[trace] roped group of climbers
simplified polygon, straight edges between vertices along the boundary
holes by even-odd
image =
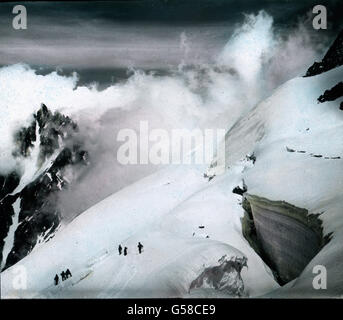
[[[70,272],[69,267],[66,271],[62,271],[62,273],[60,274],[62,281],[64,281],[71,277],[72,277],[71,270]],[[59,283],[59,277],[56,273],[54,280],[56,287]]]
[[[123,253],[125,257],[128,253],[128,249],[125,245],[124,250],[123,249],[121,245],[121,243],[118,247],[118,252],[120,256]],[[137,244],[139,254],[141,254],[143,250],[143,245],[139,242],[138,241],[138,246]]]
[[[60,274],[62,281],[64,281],[73,276],[68,268],[66,271],[62,271],[62,273]],[[121,243],[118,248],[119,255],[123,254],[125,257],[128,253],[128,249],[125,245],[124,250],[121,245]],[[139,254],[141,254],[143,250],[143,246],[139,241],[137,246]],[[54,280],[55,286],[57,286],[58,285],[60,280],[58,274],[56,274]]]

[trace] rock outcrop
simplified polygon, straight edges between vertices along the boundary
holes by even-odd
[[[330,89],[326,90],[318,99],[318,102],[322,103],[328,101],[334,101],[339,98],[343,96],[343,82],[340,82]]]
[[[39,168],[45,161],[52,161],[45,170],[32,181],[29,181],[19,189],[17,188],[22,179],[19,173],[13,172],[6,176],[0,176],[0,217],[0,263],[5,269],[13,265],[27,255],[34,248],[38,241],[46,241],[54,235],[61,221],[61,216],[56,204],[56,198],[59,191],[67,187],[72,182],[64,176],[65,170],[71,167],[88,163],[88,154],[74,137],[77,133],[77,125],[69,118],[58,112],[53,113],[43,104],[33,118],[31,125],[20,129],[15,136],[16,148],[12,154],[19,159],[29,158],[35,143],[39,137],[39,150],[38,163],[32,163]],[[5,242],[15,217],[14,204],[18,199],[20,203],[20,209],[18,219],[18,225],[14,233],[13,245],[6,257],[3,257]]]
[[[338,36],[325,55],[321,62],[315,62],[307,71],[305,75],[305,77],[314,76],[330,70],[339,66],[343,65],[343,29],[339,34]]]
[[[219,265],[217,266],[209,267],[204,269],[204,270],[196,279],[191,282],[190,291],[197,288],[212,289],[220,291],[227,295],[236,297],[240,297],[244,296],[244,283],[241,277],[241,271],[244,266],[247,266],[247,260],[245,257],[241,258],[237,257],[233,258],[228,258],[224,256],[218,261]]]

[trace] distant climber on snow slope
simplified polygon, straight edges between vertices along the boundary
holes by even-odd
[[[62,281],[66,280],[66,274],[63,270],[60,275],[61,275]]]
[[[59,278],[57,274],[56,273],[54,280],[55,286],[57,286],[59,282]]]
[[[142,252],[143,246],[139,241],[138,243],[138,247],[137,245],[139,253],[140,255]]]
[[[72,277],[71,270],[70,272],[69,267],[66,271],[66,278]]]

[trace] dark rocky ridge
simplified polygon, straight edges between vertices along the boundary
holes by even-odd
[[[52,155],[55,150],[59,148],[59,139],[66,140],[72,136],[78,129],[77,124],[72,121],[69,117],[58,112],[52,113],[43,103],[41,107],[34,116],[34,119],[29,127],[23,128],[16,133],[15,138],[15,142],[17,146],[16,150],[13,153],[14,156],[22,156],[26,157],[30,154],[30,150],[33,146],[33,144],[36,140],[36,127],[38,123],[38,132],[40,136],[40,160],[43,161],[48,157]]]
[[[12,204],[16,201],[17,197],[10,195],[5,196],[0,202],[0,263],[2,262],[3,256],[3,248],[5,243],[4,240],[6,237],[8,233],[10,227],[12,223],[12,217],[14,214],[14,212]]]
[[[20,181],[20,176],[14,171],[7,175],[0,175],[0,200],[6,195],[9,193],[11,193],[18,185]]]
[[[321,62],[315,62],[307,71],[305,75],[305,77],[314,76],[330,70],[339,66],[343,65],[343,29],[339,34],[338,36],[325,55]]]
[[[283,201],[273,201],[252,195],[246,194],[243,205],[246,213],[242,221],[243,234],[250,244],[269,266],[273,271],[276,279],[282,285],[298,277],[302,271],[310,261],[330,239],[331,235],[323,236],[322,222],[319,218],[319,214],[309,214],[306,209],[299,208]]]
[[[15,231],[13,247],[8,255],[4,269],[10,267],[31,252],[40,237],[47,240],[53,236],[61,222],[61,216],[56,206],[56,198],[60,190],[67,188],[70,181],[64,178],[64,172],[67,167],[77,165],[83,165],[88,163],[88,153],[82,149],[82,144],[77,139],[77,125],[69,118],[57,112],[53,113],[43,104],[34,116],[34,119],[29,127],[21,128],[15,135],[16,148],[12,155],[19,158],[29,156],[36,140],[37,128],[40,138],[38,166],[56,152],[56,157],[48,168],[34,180],[30,182],[15,194],[11,194],[19,184],[21,178],[18,173],[13,172],[7,176],[0,176],[0,183],[3,182],[0,192],[0,264],[4,258],[3,255],[4,241],[11,226],[14,214],[13,203],[20,197],[19,225]]]
[[[235,187],[232,191],[234,193],[242,196],[246,191],[247,193],[247,189],[248,190],[246,185],[243,179],[242,183],[242,187],[239,186],[239,185]]]
[[[328,101],[334,101],[339,98],[343,96],[343,82],[340,82],[330,89],[325,91],[318,99],[318,102],[322,103]]]

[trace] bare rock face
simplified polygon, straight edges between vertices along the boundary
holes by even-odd
[[[17,188],[22,178],[19,173],[13,172],[6,176],[0,176],[0,223],[0,264],[5,269],[13,265],[31,252],[39,240],[47,241],[54,235],[60,225],[61,217],[56,205],[56,198],[59,191],[67,187],[71,183],[64,175],[65,171],[75,165],[86,165],[88,161],[88,153],[82,149],[82,144],[75,139],[78,131],[77,126],[71,119],[57,112],[53,113],[43,104],[34,116],[31,125],[22,128],[14,135],[15,147],[13,155],[18,158],[26,158],[30,155],[39,135],[39,148],[38,167],[46,160],[52,159],[50,165],[37,177],[33,181],[29,181],[21,188]],[[20,204],[18,219],[18,224],[14,232],[14,241],[9,253],[3,256],[5,243],[15,216],[14,203],[18,200]],[[56,157],[50,158],[55,153]]]
[[[339,98],[343,96],[343,82],[340,82],[330,89],[325,91],[318,99],[318,102],[322,103],[328,101],[334,101]]]
[[[5,239],[12,223],[12,217],[14,214],[14,212],[12,204],[16,201],[16,197],[11,195],[7,195],[7,196],[1,199],[0,204],[0,264],[1,264],[3,257],[3,248],[5,243]]]
[[[213,289],[221,292],[229,296],[238,297],[244,296],[244,284],[240,274],[243,267],[247,265],[247,260],[245,257],[241,258],[237,257],[233,258],[228,258],[224,256],[218,261],[220,265],[216,266],[207,268],[191,283],[190,290],[198,288],[207,289]]]
[[[299,208],[283,201],[273,201],[252,195],[246,194],[246,200],[245,207],[250,207],[245,211],[248,211],[249,219],[250,224],[243,224],[243,233],[249,242],[253,242],[252,246],[255,250],[269,266],[274,272],[275,277],[281,285],[285,284],[299,276],[306,266],[312,259],[330,239],[330,235],[324,237],[323,233],[322,222],[319,218],[319,214],[309,214],[306,209]]]
[[[18,185],[20,181],[20,176],[14,171],[7,175],[0,175],[0,199],[1,199],[6,195],[9,193],[11,193]]]
[[[307,71],[305,77],[314,76],[330,70],[337,67],[343,65],[343,29],[339,34],[338,36],[325,55],[321,62],[315,62]]]

